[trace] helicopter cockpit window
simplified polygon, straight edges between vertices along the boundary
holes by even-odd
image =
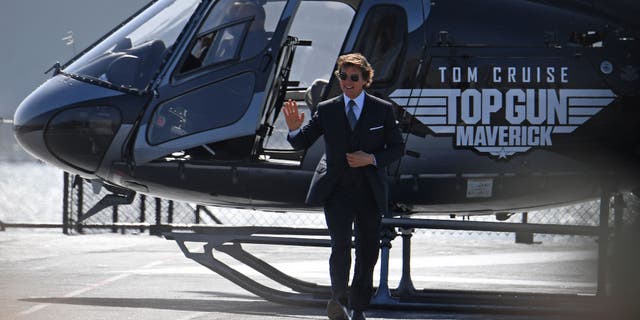
[[[220,0],[212,9],[200,28],[188,54],[185,58],[179,72],[184,73],[208,66],[239,59],[243,60],[253,57],[265,48],[276,27],[285,4],[283,0],[274,1],[262,0]]]
[[[64,68],[64,72],[90,78],[99,79],[117,86],[131,89],[144,90],[157,72],[168,48],[172,47],[185,26],[200,3],[200,0],[159,0],[125,24],[71,64]]]
[[[402,53],[405,43],[407,28],[407,18],[405,12],[401,7],[384,5],[372,8],[368,13],[363,24],[362,30],[368,30],[359,35],[354,48],[354,52],[360,52],[368,58],[372,65],[375,71],[374,80],[373,84],[387,83],[393,81],[395,75],[396,65]]]

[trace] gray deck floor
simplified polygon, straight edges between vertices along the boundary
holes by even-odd
[[[147,235],[128,235],[106,234],[65,236],[55,231],[9,230],[0,234],[0,319],[308,319],[326,319],[323,309],[288,306],[264,301],[183,256],[175,242]],[[594,294],[596,287],[596,265],[597,245],[589,240],[568,242],[550,241],[532,245],[515,244],[512,240],[474,240],[418,235],[414,237],[412,274],[417,288],[520,291],[525,292]],[[325,248],[255,246],[250,248],[256,255],[305,280],[328,284],[327,263],[329,251]],[[368,319],[540,319],[517,315],[455,314],[451,313],[371,310]],[[400,273],[400,242],[395,240],[391,260],[391,286],[398,283]],[[239,264],[236,268],[260,279],[261,277]],[[544,319],[556,319],[554,315]]]

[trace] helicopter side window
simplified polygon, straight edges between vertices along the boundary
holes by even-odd
[[[241,40],[245,32],[247,23],[238,24],[204,34],[198,38],[190,53],[184,63],[181,69],[182,73],[197,69],[202,67],[219,63],[234,59],[238,56]]]
[[[247,59],[256,55],[265,48],[276,26],[284,6],[285,1],[245,0],[222,0],[213,8],[203,23],[193,44],[180,69],[180,73],[186,73],[200,68],[230,61]]]
[[[372,65],[375,71],[373,82],[374,84],[387,83],[393,81],[397,64],[400,59],[403,50],[405,46],[407,29],[407,19],[405,11],[401,7],[384,5],[373,7],[368,13],[361,29],[366,31],[360,33],[354,48],[354,52],[360,52],[368,58]]]

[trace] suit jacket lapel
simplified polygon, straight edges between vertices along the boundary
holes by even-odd
[[[372,115],[372,110],[371,101],[365,92],[365,97],[360,116],[355,127],[354,132],[360,132],[361,136],[366,136],[366,132]]]
[[[348,121],[346,117],[344,106],[345,104],[344,99],[342,95],[340,95],[338,99],[337,98],[335,108],[336,116],[333,118],[338,120],[338,123],[335,124],[339,126],[340,128],[344,127],[343,124],[348,124]]]
[[[345,111],[345,104],[344,99],[341,94],[336,101],[335,108],[333,108],[334,116],[330,117],[336,121],[333,126],[335,128],[340,131],[337,132],[337,136],[342,137],[348,137],[350,134],[349,130],[349,126]],[[342,140],[345,141],[347,140]]]

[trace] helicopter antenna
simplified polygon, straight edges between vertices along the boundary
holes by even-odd
[[[70,29],[68,32],[67,30],[67,35],[64,37],[60,39],[64,41],[66,46],[71,46],[73,51],[74,57],[76,54],[76,49],[75,42],[72,29],[71,31]]]

